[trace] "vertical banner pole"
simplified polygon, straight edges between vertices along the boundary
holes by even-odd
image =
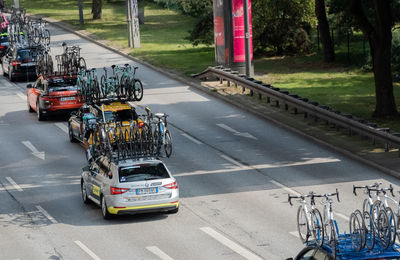
[[[138,4],[137,0],[130,0],[131,10],[131,14],[132,24],[131,22],[133,37],[133,48],[140,48],[140,31],[138,15]]]
[[[131,20],[131,15],[130,0],[126,0],[127,10],[127,22],[128,38],[128,44],[131,49],[133,47],[132,34],[131,28],[131,24],[132,18]]]
[[[245,56],[246,70],[246,74],[248,77],[252,76],[251,73],[251,63],[250,44],[250,40],[249,17],[249,13],[248,0],[244,0],[243,2],[244,12],[244,20],[245,40]]]
[[[19,4],[19,0],[14,0],[14,6],[15,8],[19,8],[20,7]]]
[[[83,11],[83,5],[82,1],[84,0],[78,0],[79,17],[79,24],[82,26],[84,24]],[[15,0],[17,1],[19,0]]]

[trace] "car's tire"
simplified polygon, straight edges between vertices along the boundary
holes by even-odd
[[[178,213],[179,209],[179,206],[175,209],[167,211],[167,214],[174,214]]]
[[[107,207],[106,202],[103,196],[101,196],[101,207],[102,215],[104,219],[111,219],[112,217],[112,215],[108,212],[108,208]]]
[[[32,108],[29,103],[29,100],[27,96],[27,103],[28,111],[31,113],[35,112]]]
[[[36,105],[37,111],[36,109],[38,119],[39,121],[43,121],[47,119],[46,118],[41,111],[40,106],[38,101],[37,103],[37,107]]]
[[[73,135],[73,133],[72,128],[70,123],[68,123],[68,131],[69,139],[71,143],[76,143],[77,141],[77,140]]]
[[[90,201],[87,195],[87,189],[85,184],[83,180],[81,182],[81,189],[82,199],[84,204],[89,204],[90,202]]]

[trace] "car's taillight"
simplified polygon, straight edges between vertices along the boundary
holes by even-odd
[[[110,189],[110,191],[111,195],[115,195],[122,194],[130,190],[129,188],[120,188],[111,186]]]
[[[164,185],[162,186],[168,189],[178,189],[178,185],[176,181],[174,182],[173,182],[169,184]]]
[[[4,49],[6,47],[4,45],[0,45],[0,49]]]
[[[12,61],[12,66],[16,66],[21,64],[21,62],[17,61]]]
[[[139,128],[142,128],[144,126],[144,122],[139,122]]]

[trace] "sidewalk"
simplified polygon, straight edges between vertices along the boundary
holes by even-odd
[[[338,130],[322,121],[316,122],[310,118],[305,119],[301,113],[296,115],[281,108],[274,107],[273,103],[267,104],[265,100],[258,100],[256,96],[252,97],[247,93],[241,93],[241,87],[237,88],[225,86],[227,84],[219,84],[219,81],[203,82],[190,78],[182,77],[176,74],[154,66],[148,63],[128,55],[129,49],[118,49],[110,42],[106,40],[101,40],[95,35],[83,30],[78,30],[71,25],[55,19],[49,18],[43,18],[54,25],[62,28],[134,61],[144,65],[165,75],[209,94],[244,110],[255,114],[280,126],[323,145],[372,167],[395,177],[400,178],[400,151],[396,149],[385,152],[383,143],[374,145],[371,139],[366,139],[356,135],[351,135],[347,130],[343,129]]]

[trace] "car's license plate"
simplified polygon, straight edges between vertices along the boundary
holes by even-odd
[[[63,97],[59,99],[61,100],[59,101],[68,101],[75,100],[75,97]]]
[[[136,189],[136,194],[138,195],[153,194],[158,192],[158,188],[156,187],[154,188],[150,188]]]
[[[34,62],[30,62],[26,63],[22,63],[21,66],[25,67],[26,66],[36,66],[36,63]]]

